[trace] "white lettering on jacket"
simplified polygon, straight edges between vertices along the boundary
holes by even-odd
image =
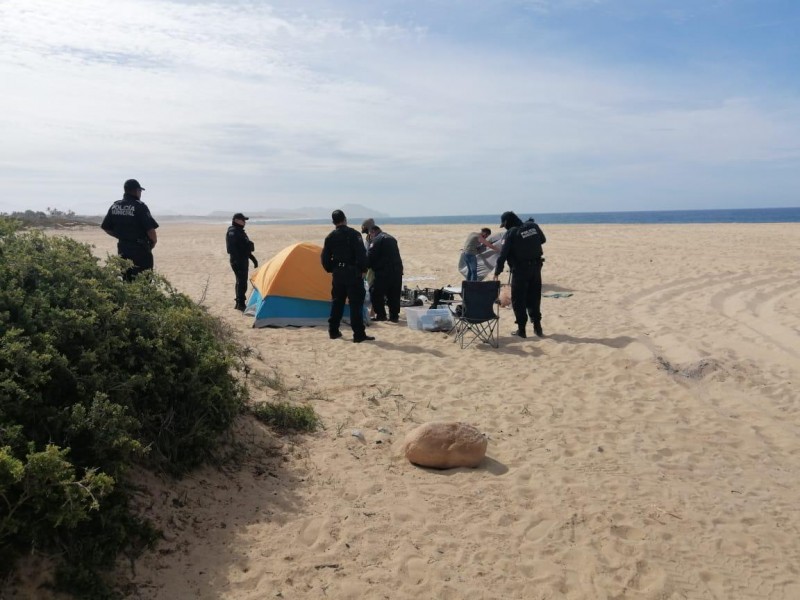
[[[113,204],[111,211],[113,215],[118,216],[132,217],[135,216],[135,207],[132,205],[119,205]]]

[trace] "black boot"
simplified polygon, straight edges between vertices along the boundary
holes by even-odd
[[[244,303],[240,302],[236,302],[235,309],[236,310],[244,312],[242,311],[244,311],[246,307]]]
[[[527,338],[527,335],[524,327],[518,327],[518,329],[514,331],[512,331],[511,336],[516,336],[522,338]]]
[[[533,325],[534,331],[537,337],[542,337],[544,336],[542,328],[541,323],[540,321],[534,321]]]

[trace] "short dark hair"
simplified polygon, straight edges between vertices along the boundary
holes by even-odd
[[[369,233],[371,227],[375,225],[375,222],[373,218],[367,218],[362,222],[361,231],[363,233]]]
[[[338,225],[345,222],[346,218],[345,213],[341,210],[338,209],[333,211],[331,215],[332,221],[334,225]]]
[[[485,227],[481,229],[481,233],[483,233],[487,237],[491,235],[491,229],[487,227]]]
[[[371,233],[376,232],[380,232],[382,231],[381,228],[377,225],[373,224],[369,229],[370,234]]]

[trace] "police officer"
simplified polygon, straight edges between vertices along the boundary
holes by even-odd
[[[343,315],[345,303],[349,298],[351,327],[353,332],[353,341],[357,343],[374,340],[374,337],[366,335],[363,317],[363,306],[365,295],[363,276],[367,269],[367,256],[361,236],[355,229],[348,227],[345,214],[340,209],[332,212],[332,221],[336,228],[326,237],[321,254],[321,262],[325,271],[332,274],[332,303],[329,321],[329,335],[332,340],[342,337],[339,327]]]
[[[389,321],[397,323],[399,319],[400,301],[402,286],[403,265],[396,239],[392,236],[384,232],[376,225],[372,225],[370,229],[370,244],[368,252],[368,265],[374,272],[374,282],[371,293],[376,322],[387,320],[386,309],[387,303],[389,308]]]
[[[232,223],[226,233],[226,244],[231,267],[236,277],[235,292],[235,310],[245,311],[245,296],[247,289],[249,261],[252,261],[254,269],[258,267],[258,262],[253,254],[254,244],[249,238],[244,229],[246,221],[250,219],[241,213],[235,213],[232,218]]]
[[[104,231],[118,240],[117,247],[120,257],[133,261],[133,267],[127,270],[124,276],[125,281],[130,281],[144,270],[152,270],[154,263],[152,251],[157,242],[156,230],[159,226],[152,216],[148,208],[141,200],[141,192],[144,190],[136,179],[130,179],[124,182],[124,195],[122,199],[113,203],[109,209],[101,225]]]
[[[507,260],[512,276],[511,285],[512,305],[518,328],[512,334],[523,338],[527,337],[525,329],[529,317],[532,322],[535,334],[539,337],[543,336],[540,307],[542,286],[541,271],[543,260],[542,244],[546,242],[545,235],[532,218],[524,223],[513,211],[506,211],[501,216],[501,226],[507,230],[501,252],[496,265],[494,279],[498,280]]]

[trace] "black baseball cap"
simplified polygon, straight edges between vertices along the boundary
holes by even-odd
[[[523,223],[518,216],[512,211],[506,211],[501,215],[500,224],[500,228],[507,228],[519,226]]]
[[[232,216],[233,220],[249,220],[249,217],[248,217],[241,213],[236,213]]]
[[[141,190],[146,189],[142,187],[136,179],[130,179],[124,182],[124,189],[126,192],[130,191]]]

